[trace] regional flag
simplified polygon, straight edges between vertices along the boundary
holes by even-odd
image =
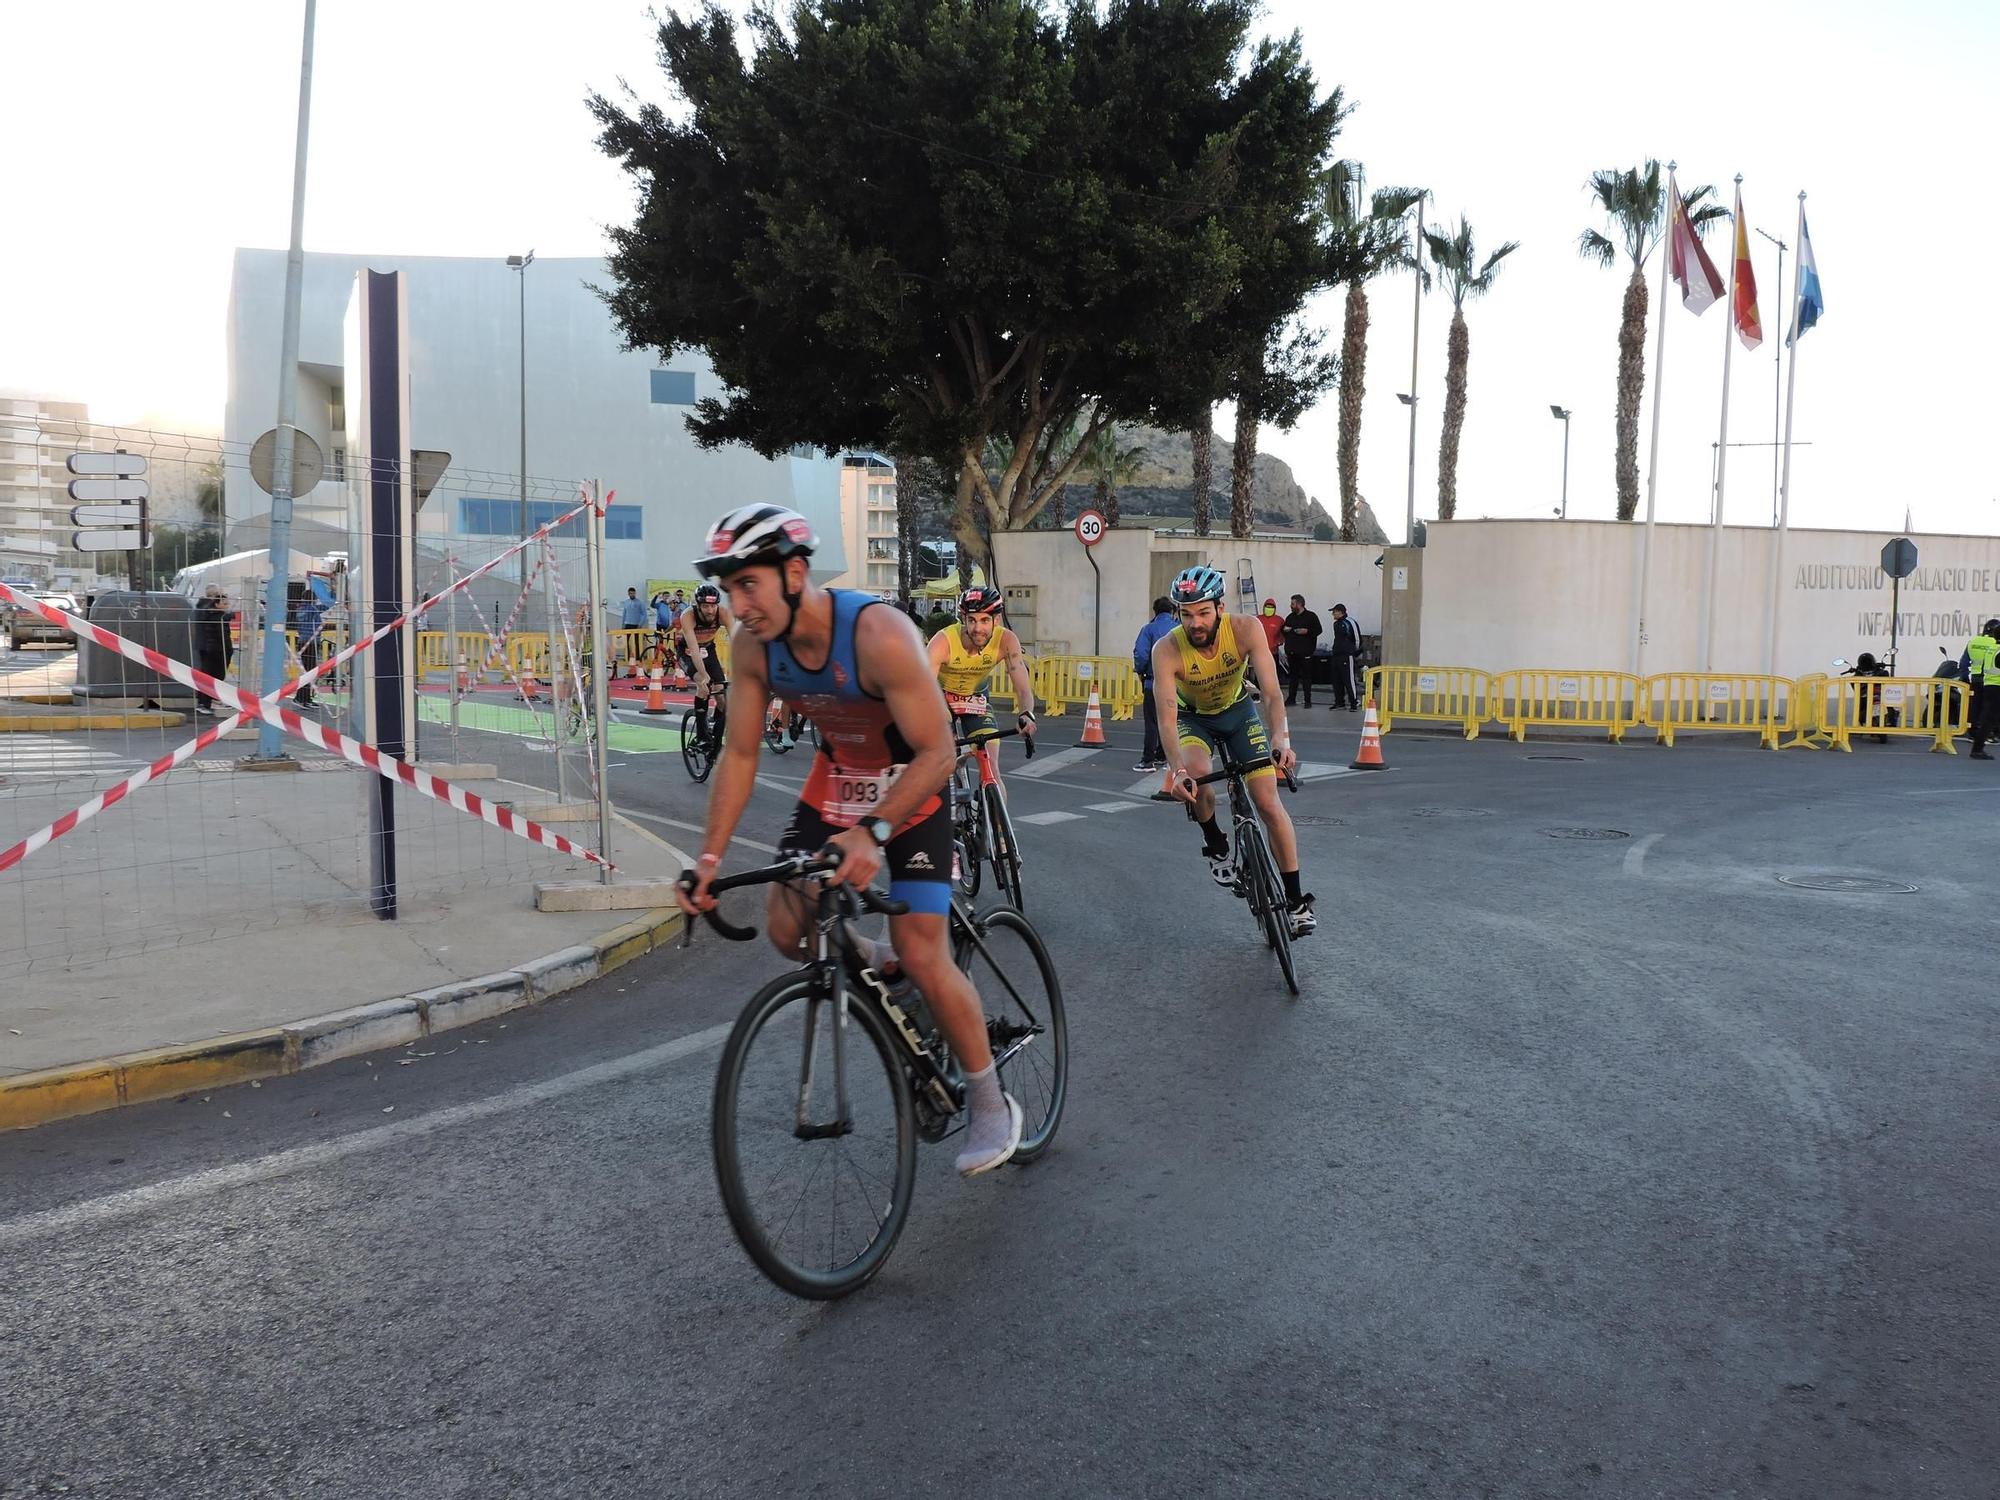
[[[1674,176],[1670,171],[1668,182],[1668,202],[1669,222],[1667,234],[1668,269],[1670,276],[1682,287],[1684,307],[1698,315],[1724,296],[1725,286],[1716,268],[1700,243],[1676,184]]]
[[[1734,290],[1732,316],[1739,338],[1746,349],[1756,349],[1761,343],[1761,322],[1754,271],[1748,241],[1748,228],[1745,220],[1739,187],[1736,194],[1734,217],[1735,235],[1734,258]]]
[[[1814,326],[1824,310],[1823,298],[1814,255],[1802,208],[1800,219],[1799,291],[1795,331],[1787,335],[1787,344],[1791,344],[1793,338]]]

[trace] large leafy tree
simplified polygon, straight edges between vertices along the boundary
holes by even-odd
[[[1486,294],[1495,282],[1501,264],[1519,245],[1510,240],[1479,262],[1469,221],[1461,214],[1457,229],[1449,234],[1427,229],[1424,235],[1434,273],[1443,280],[1453,303],[1453,318],[1449,329],[1445,408],[1439,455],[1439,520],[1452,520],[1456,507],[1456,470],[1467,401],[1469,335],[1463,312],[1465,300]]]
[[[1644,343],[1649,297],[1644,265],[1664,230],[1665,198],[1659,162],[1650,158],[1640,168],[1601,170],[1592,174],[1587,186],[1605,216],[1608,234],[1593,227],[1582,232],[1578,243],[1581,256],[1608,268],[1617,263],[1621,250],[1632,265],[1623,301],[1618,341],[1615,472],[1618,519],[1629,520],[1636,514],[1639,498],[1637,455],[1639,412],[1644,386]],[[1711,200],[1714,186],[1704,185],[1682,193],[1698,233],[1729,212]]]
[[[1116,427],[1107,425],[1100,428],[1085,451],[1083,471],[1093,485],[1095,505],[1105,517],[1107,526],[1115,527],[1120,524],[1118,487],[1134,478],[1141,471],[1143,448],[1121,442]]]
[[[612,232],[610,307],[630,346],[704,349],[727,390],[698,404],[688,424],[702,444],[745,443],[768,455],[802,443],[830,450],[859,443],[938,456],[954,473],[958,536],[1027,526],[1075,474],[1087,443],[1113,418],[1184,427],[1219,392],[1212,362],[1188,354],[1217,340],[1246,256],[1234,230],[1246,199],[1283,183],[1256,169],[1270,133],[1298,123],[1270,102],[1311,79],[1292,43],[1249,44],[1254,0],[1112,0],[1053,12],[1038,0],[801,0],[783,16],[756,9],[743,28],[717,7],[660,23],[660,61],[682,109],[594,97],[603,149],[630,170],[641,189],[634,222]],[[989,476],[982,460],[991,437],[1007,440],[1008,466]]]
[[[1391,187],[1367,191],[1362,166],[1358,161],[1336,161],[1326,180],[1326,209],[1334,235],[1345,242],[1350,265],[1347,273],[1341,358],[1337,457],[1340,492],[1340,536],[1342,541],[1356,541],[1359,511],[1358,464],[1369,318],[1367,283],[1387,270],[1412,264],[1409,215],[1425,194],[1415,189]]]

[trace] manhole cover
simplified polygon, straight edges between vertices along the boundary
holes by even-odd
[[[1918,892],[1918,887],[1902,882],[1884,878],[1859,875],[1823,875],[1779,876],[1778,882],[1796,888],[1819,891],[1846,893],[1892,894],[1913,894]]]
[[[1533,761],[1582,762],[1586,758],[1578,755],[1554,754],[1529,754],[1523,758]]]
[[[1291,821],[1297,826],[1346,826],[1346,819],[1324,815],[1306,814],[1292,814]]]
[[[1415,809],[1414,815],[1421,818],[1456,819],[1481,818],[1491,816],[1489,810],[1457,807],[1429,807]]]
[[[1542,830],[1546,836],[1557,839],[1574,840],[1618,840],[1628,838],[1628,832],[1609,828],[1567,827]]]

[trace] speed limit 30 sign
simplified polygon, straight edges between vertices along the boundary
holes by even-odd
[[[1095,546],[1102,538],[1106,528],[1105,518],[1101,513],[1087,508],[1079,513],[1074,524],[1074,531],[1080,542],[1087,547]]]

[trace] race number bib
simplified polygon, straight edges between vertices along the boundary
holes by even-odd
[[[989,704],[988,697],[984,693],[967,696],[945,693],[948,710],[955,715],[973,717],[982,716],[988,712]]]
[[[879,815],[879,807],[905,766],[899,764],[880,771],[857,771],[836,765],[832,768],[820,809],[822,816],[829,822],[847,827]]]

